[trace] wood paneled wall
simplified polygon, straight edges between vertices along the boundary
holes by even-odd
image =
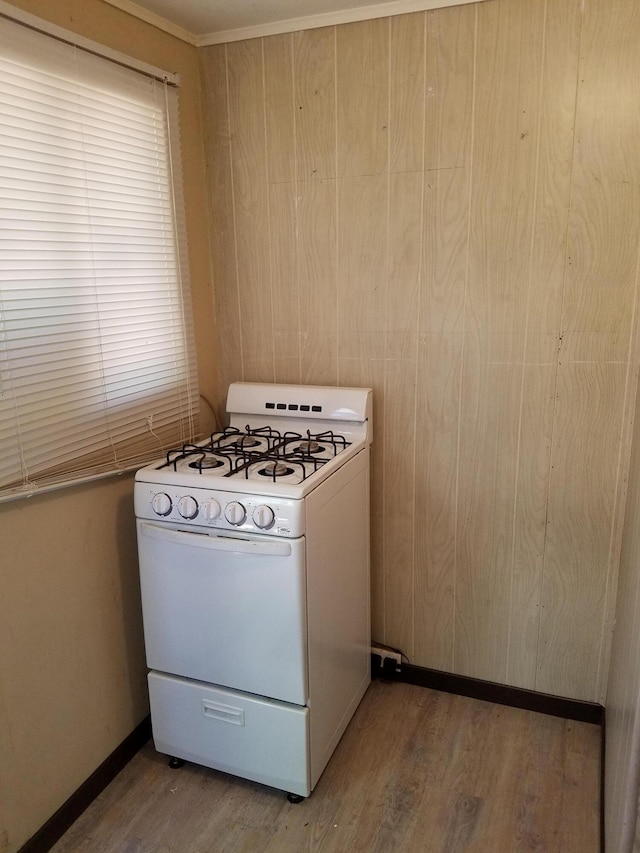
[[[616,616],[607,693],[605,783],[605,849],[617,853],[628,853],[640,849],[640,831],[638,794],[640,790],[640,395],[636,398],[635,423],[626,512],[620,563]]]
[[[640,119],[636,86],[640,73],[640,7],[635,0],[489,0],[483,3],[210,47],[202,50],[212,222],[212,255],[221,343],[221,410],[227,383],[236,380],[373,386],[375,394],[372,488],[373,630],[375,639],[403,649],[412,663],[580,699],[602,701],[609,650],[629,440],[627,428],[637,362],[634,327],[640,238]]]

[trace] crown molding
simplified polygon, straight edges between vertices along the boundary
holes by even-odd
[[[300,17],[200,35],[194,34],[161,16],[149,11],[132,0],[104,0],[109,4],[158,28],[196,47],[201,47],[297,31],[324,27],[398,15],[487,1],[488,0],[389,0],[364,6]]]
[[[273,22],[231,30],[216,32],[198,37],[196,46],[200,47],[297,31],[350,23],[442,8],[486,1],[484,0],[390,0],[390,2],[376,3],[364,6]]]

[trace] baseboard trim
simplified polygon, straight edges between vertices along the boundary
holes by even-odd
[[[386,667],[380,667],[380,657],[372,655],[372,676],[390,679],[495,703],[602,726],[604,721],[604,708],[601,704],[566,698],[445,672],[403,663],[398,672],[388,658]]]
[[[19,853],[47,853],[62,836],[151,737],[151,727],[150,716],[147,716],[68,799],[44,825],[20,848]]]

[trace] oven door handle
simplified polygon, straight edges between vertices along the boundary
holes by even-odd
[[[291,544],[286,542],[261,541],[203,534],[161,527],[147,522],[141,522],[141,534],[189,546],[200,547],[211,550],[244,554],[271,556],[290,556],[292,552]]]

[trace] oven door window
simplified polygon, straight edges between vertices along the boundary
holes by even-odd
[[[149,667],[157,671],[219,685],[302,705],[307,701],[307,670],[304,539],[280,540],[259,536],[235,537],[196,532],[138,520],[138,540],[146,654]]]

